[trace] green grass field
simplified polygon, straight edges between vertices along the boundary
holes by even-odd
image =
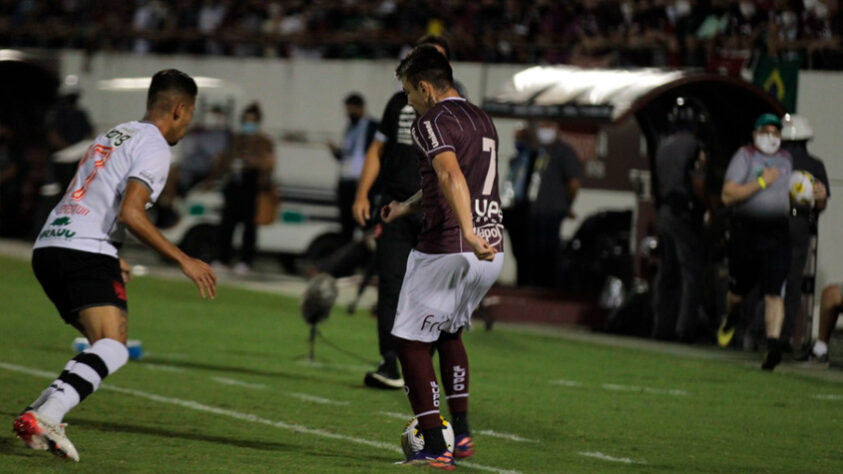
[[[9,431],[17,412],[34,399],[73,354],[69,346],[76,333],[62,323],[35,280],[27,262],[0,257],[0,413],[6,421],[5,435],[0,438],[0,472],[390,472],[411,469],[392,465],[401,458],[398,437],[411,412],[403,391],[376,391],[362,387],[362,376],[376,361],[375,321],[362,312],[350,318],[338,310],[321,328],[326,340],[366,360],[319,343],[316,366],[307,363],[307,330],[292,299],[222,286],[215,302],[201,301],[191,283],[137,277],[130,285],[130,338],[142,339],[147,358],[131,362],[67,417],[68,433],[81,454],[78,465],[26,449]],[[699,472],[772,473],[843,472],[843,384],[788,373],[762,373],[755,365],[665,354],[654,350],[617,347],[559,337],[555,331],[528,331],[500,328],[487,332],[478,328],[465,337],[471,361],[471,418],[478,449],[475,458],[457,468],[462,471],[573,472]]]

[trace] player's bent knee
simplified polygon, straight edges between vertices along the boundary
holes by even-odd
[[[128,338],[128,321],[125,311],[121,308],[114,306],[99,306],[81,310],[79,317],[79,325],[83,328],[83,332],[90,342],[92,344],[101,339],[112,339],[126,345]]]

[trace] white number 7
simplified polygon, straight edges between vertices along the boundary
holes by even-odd
[[[497,169],[496,156],[496,141],[490,138],[483,137],[482,142],[482,148],[484,152],[490,152],[491,156],[489,168],[484,184],[482,192],[483,195],[488,195],[492,192],[495,181]]]

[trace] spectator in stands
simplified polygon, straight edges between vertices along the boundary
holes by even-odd
[[[332,154],[340,164],[340,173],[337,188],[337,201],[339,208],[343,239],[347,242],[351,242],[355,225],[352,209],[355,200],[357,185],[365,160],[365,156],[377,130],[378,122],[366,114],[365,99],[358,93],[351,93],[344,100],[346,114],[349,122],[344,133],[344,138],[341,146],[329,141],[328,146]]]
[[[275,163],[272,139],[260,131],[262,116],[261,109],[257,103],[253,103],[244,110],[241,116],[241,130],[233,136],[231,144],[217,159],[211,174],[212,179],[225,175],[225,181],[223,190],[225,201],[220,229],[220,252],[218,261],[214,262],[218,268],[223,268],[229,264],[233,253],[232,241],[235,228],[238,224],[243,224],[242,244],[238,262],[233,269],[236,275],[245,275],[250,271],[256,248],[256,226],[255,219],[256,203],[259,191],[272,187],[272,173]]]

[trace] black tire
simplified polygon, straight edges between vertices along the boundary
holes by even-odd
[[[197,258],[206,262],[211,262],[217,259],[219,254],[219,230],[218,226],[207,224],[202,224],[190,229],[182,240],[179,246],[185,253],[192,257]]]

